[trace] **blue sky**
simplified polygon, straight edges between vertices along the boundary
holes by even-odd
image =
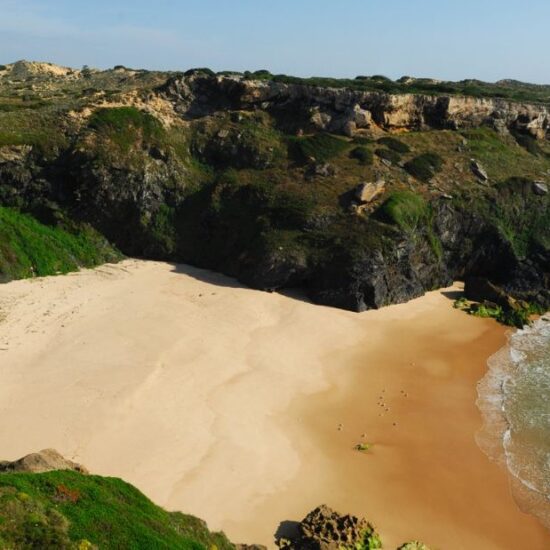
[[[348,77],[359,75],[384,74],[393,78],[408,75],[457,80],[470,77],[493,81],[504,77],[550,84],[550,0],[165,0],[86,0],[0,0],[0,64],[22,59],[43,60],[78,67],[84,64],[105,69],[118,64],[139,68],[180,70],[204,65],[213,69],[252,70],[266,68],[275,73]]]

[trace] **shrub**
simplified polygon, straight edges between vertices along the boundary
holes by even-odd
[[[136,142],[140,138],[144,141],[151,144],[156,143],[163,133],[163,129],[161,123],[153,116],[134,107],[118,107],[116,108],[101,108],[95,111],[90,118],[88,123],[89,127],[107,137],[124,151],[128,151]]]
[[[0,64],[0,71],[3,71],[7,69],[6,65]]]
[[[191,76],[197,74],[202,74],[210,76],[215,76],[215,72],[209,68],[193,68],[184,72],[184,76]]]
[[[406,163],[404,167],[407,172],[416,178],[423,181],[428,181],[433,178],[435,174],[441,170],[443,163],[443,159],[438,155],[434,153],[426,153],[412,159]]]
[[[453,306],[456,309],[464,309],[467,305],[467,299],[464,297],[460,297],[454,301]]]
[[[374,75],[369,78],[372,80],[378,82],[385,82],[390,83],[393,81],[388,77],[387,77],[384,75]]]
[[[537,156],[545,154],[534,137],[528,134],[514,133],[513,135],[517,143],[531,154]]]
[[[353,149],[350,153],[350,157],[359,161],[363,165],[371,165],[373,162],[373,155],[372,151],[362,146],[360,146]]]
[[[378,140],[378,144],[379,143],[398,153],[403,154],[410,152],[410,149],[408,145],[392,137],[383,137]]]
[[[352,142],[355,144],[362,145],[366,145],[372,143],[373,143],[373,139],[367,137],[361,136],[357,136],[353,137]]]
[[[389,149],[376,149],[375,154],[380,158],[389,161],[394,164],[398,164],[401,160],[401,155],[397,152],[393,150]]]
[[[290,150],[291,154],[296,160],[305,161],[313,159],[319,162],[325,162],[341,153],[349,147],[348,142],[338,137],[328,134],[321,133],[311,136],[291,138],[290,145]]]
[[[44,225],[32,217],[13,209],[0,207],[0,281],[37,276],[45,276],[77,270],[81,266],[91,267],[105,261],[115,261],[118,256],[105,240],[90,228],[83,228],[78,231],[70,232],[61,228]]]
[[[394,191],[376,212],[376,217],[387,223],[396,224],[402,229],[408,232],[413,232],[417,227],[421,223],[427,222],[429,217],[429,211],[427,203],[422,196],[409,191]]]

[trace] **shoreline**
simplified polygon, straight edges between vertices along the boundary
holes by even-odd
[[[60,277],[14,282],[0,288],[0,306],[9,313],[0,327],[3,367],[0,371],[0,407],[4,420],[0,434],[4,442],[1,459],[10,459],[51,446],[97,474],[121,477],[137,486],[159,505],[203,517],[213,529],[224,529],[232,541],[272,545],[278,523],[298,520],[322,502],[341,512],[362,515],[377,525],[387,548],[418,538],[434,548],[512,549],[529,540],[531,550],[548,547],[550,534],[533,518],[521,513],[512,500],[505,472],[486,458],[473,439],[482,419],[475,403],[476,386],[486,369],[485,360],[502,345],[505,329],[490,320],[474,318],[452,308],[452,289],[432,292],[411,302],[361,314],[318,306],[284,296],[251,290],[226,277],[186,266],[126,259],[123,263]],[[373,447],[368,454],[353,451],[363,432]]]
[[[420,539],[431,548],[478,548],[499,550],[517,548],[529,541],[529,548],[542,550],[548,547],[550,535],[538,521],[520,510],[511,493],[506,469],[489,460],[473,438],[481,423],[481,414],[476,405],[476,386],[487,369],[486,360],[505,343],[508,329],[491,320],[468,316],[449,305],[443,310],[440,293],[446,290],[430,293],[412,302],[420,309],[408,316],[401,316],[408,303],[362,314],[364,323],[389,321],[394,331],[401,334],[397,349],[389,353],[385,334],[374,335],[361,350],[348,351],[352,374],[348,379],[339,379],[338,368],[331,368],[329,390],[294,402],[285,421],[300,420],[311,434],[300,443],[301,455],[309,458],[287,491],[266,500],[259,512],[260,516],[279,506],[277,502],[293,503],[293,513],[287,508],[286,521],[299,521],[309,509],[323,502],[339,511],[365,517],[376,525],[386,548],[396,548],[407,540]],[[364,441],[373,444],[367,453],[353,452],[353,446]],[[385,361],[385,371],[369,372],[367,363]],[[303,430],[295,424],[295,437],[305,436]],[[388,407],[379,407],[380,397]],[[449,363],[448,354],[456,355]],[[252,523],[245,529],[255,529]],[[411,332],[403,337],[404,329]]]
[[[487,373],[478,384],[478,395],[477,404],[482,413],[483,425],[476,435],[476,440],[479,446],[488,457],[508,472],[511,490],[518,507],[524,512],[536,517],[548,530],[550,526],[550,501],[540,485],[542,481],[540,477],[544,472],[544,465],[538,464],[538,470],[534,463],[524,464],[525,460],[533,460],[533,452],[542,441],[530,440],[529,444],[534,446],[521,457],[516,456],[523,445],[515,443],[514,430],[521,437],[522,433],[532,431],[532,426],[515,427],[515,415],[509,416],[513,412],[510,401],[509,386],[513,387],[517,384],[525,384],[529,378],[528,372],[537,373],[537,365],[531,364],[533,351],[537,350],[540,358],[545,354],[548,341],[542,340],[544,330],[547,338],[549,334],[547,328],[550,317],[546,314],[536,319],[531,326],[507,334],[505,345],[489,358]],[[526,402],[539,397],[539,386],[538,391],[530,394]],[[530,411],[529,419],[534,425],[539,419]],[[548,386],[543,379],[536,382],[543,388]],[[544,416],[548,414],[538,410],[538,416]],[[522,406],[521,401],[514,406]],[[526,474],[533,477],[522,478]],[[523,416],[528,411],[522,410]],[[546,435],[541,434],[544,441]]]

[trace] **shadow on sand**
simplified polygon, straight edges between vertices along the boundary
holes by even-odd
[[[172,263],[173,272],[186,275],[200,281],[222,287],[237,288],[243,288],[241,289],[250,288],[235,279],[217,272],[191,266],[186,264]]]
[[[217,286],[240,289],[251,289],[246,285],[241,283],[236,279],[211,270],[191,266],[186,264],[176,263],[171,263],[174,272],[188,276],[200,281]],[[302,288],[286,288],[277,291],[277,293],[286,297],[310,304],[314,304],[308,296],[306,291]],[[441,294],[449,300],[454,301],[464,296],[463,290],[442,290]]]
[[[186,264],[172,263],[173,272],[186,275],[202,282],[222,287],[245,289],[251,288],[232,277],[227,276],[220,273],[201,268],[194,267]],[[285,288],[276,292],[289,298],[307,303],[312,303],[303,289],[297,288]]]
[[[455,301],[460,298],[464,296],[464,291],[462,290],[454,290],[450,291],[441,291],[441,295],[445,297],[450,300]]]

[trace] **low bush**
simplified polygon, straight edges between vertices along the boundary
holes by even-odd
[[[201,74],[209,76],[215,76],[216,73],[212,70],[210,68],[206,68],[202,67],[203,68],[193,68],[188,70],[184,72],[184,76],[191,76],[195,74]]]
[[[377,218],[384,222],[397,225],[402,229],[408,232],[413,232],[419,224],[427,222],[429,218],[429,211],[428,206],[423,197],[410,191],[394,191],[380,207],[375,214]]]
[[[528,134],[514,133],[513,135],[517,143],[527,151],[531,154],[537,156],[544,155],[544,152],[539,145],[534,137]]]
[[[405,170],[414,177],[422,181],[428,181],[434,177],[441,169],[443,165],[443,159],[438,155],[434,153],[426,153],[409,160],[404,166]]]
[[[372,151],[367,148],[363,146],[360,146],[353,149],[350,153],[350,157],[359,161],[363,165],[371,165],[373,162],[373,155]]]
[[[292,157],[299,161],[308,161],[313,159],[319,162],[325,162],[334,157],[339,155],[349,147],[348,142],[341,138],[328,134],[322,133],[309,136],[291,138],[289,150]]]
[[[373,143],[374,140],[370,138],[363,136],[354,136],[352,140],[353,143],[359,145],[367,145]]]
[[[151,144],[156,143],[161,137],[163,133],[163,128],[160,122],[153,116],[134,107],[119,107],[115,108],[100,108],[93,113],[88,122],[89,127],[93,129],[104,137],[109,139],[124,151],[128,151],[133,146],[141,140]]]
[[[398,164],[401,160],[401,155],[397,152],[393,150],[389,149],[376,149],[375,154],[380,158],[388,161],[394,164]]]
[[[378,140],[378,143],[384,145],[390,149],[398,153],[403,154],[410,152],[410,147],[406,144],[392,137],[383,137]]]

